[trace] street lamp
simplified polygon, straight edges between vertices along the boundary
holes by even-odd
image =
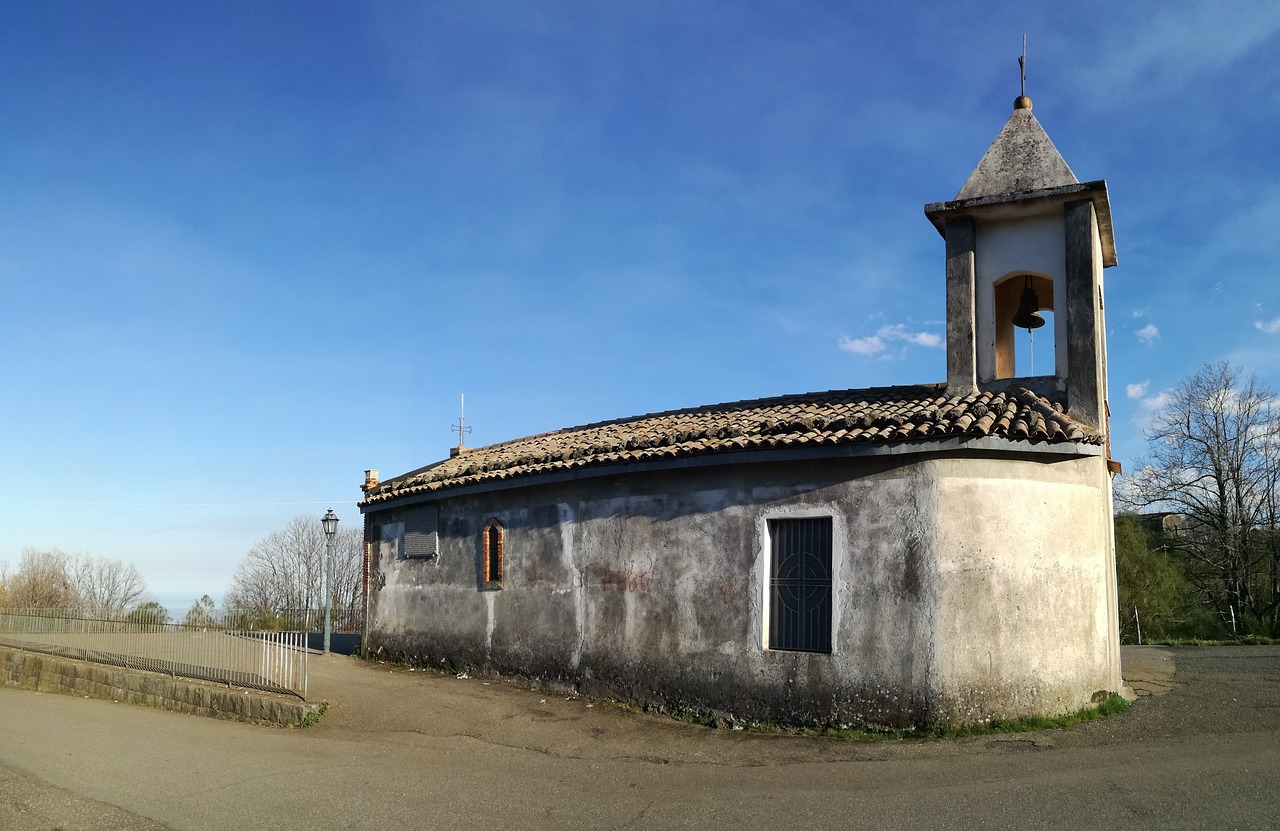
[[[331,618],[334,599],[334,584],[333,540],[338,525],[339,519],[330,507],[321,521],[326,538],[326,562],[325,605],[323,647],[324,654],[329,654],[332,622]]]

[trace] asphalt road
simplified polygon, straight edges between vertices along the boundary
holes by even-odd
[[[14,831],[95,829],[632,828],[1161,828],[1280,828],[1280,646],[1127,650],[1126,677],[1145,695],[1124,715],[1072,729],[964,740],[857,743],[710,729],[628,712],[594,701],[332,657],[312,664],[312,690],[333,703],[318,727],[284,730],[211,720],[100,701],[0,688],[0,828]]]

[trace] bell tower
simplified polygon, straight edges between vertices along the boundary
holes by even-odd
[[[1106,429],[1106,360],[1102,270],[1117,263],[1105,180],[1079,183],[1033,114],[1031,100],[1024,95],[1017,97],[1012,115],[952,201],[928,204],[924,212],[946,241],[947,381],[950,396],[1020,385],[1063,405],[1073,418]],[[1052,373],[1016,377],[1016,328],[1037,328],[1045,312],[1053,313]]]

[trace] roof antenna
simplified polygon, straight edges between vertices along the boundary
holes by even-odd
[[[1024,32],[1023,41],[1022,55],[1017,59],[1020,67],[1021,83],[1021,94],[1015,101],[1015,110],[1021,109],[1032,110],[1032,103],[1030,98],[1026,96],[1026,35]]]
[[[463,441],[465,434],[469,434],[473,429],[465,424],[465,394],[460,394],[460,415],[457,424],[452,426],[451,430],[458,433],[459,437],[459,441],[457,447],[452,449],[450,455],[455,457],[468,450]]]

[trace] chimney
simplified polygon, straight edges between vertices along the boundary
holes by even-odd
[[[361,489],[367,494],[379,485],[379,471],[375,469],[369,469],[365,471],[365,480]]]

